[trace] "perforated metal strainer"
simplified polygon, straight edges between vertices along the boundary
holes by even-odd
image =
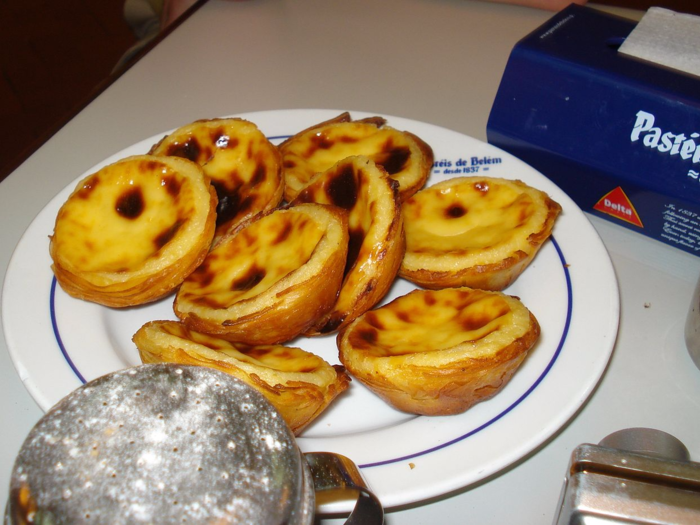
[[[357,505],[347,523],[382,523],[382,507],[367,488],[352,461],[334,454],[302,454],[284,420],[269,402],[253,388],[227,374],[204,367],[159,364],[144,365],[109,374],[80,387],[57,404],[33,428],[21,448],[12,473],[5,523],[196,523],[274,523],[307,524],[313,522],[315,501],[314,479],[318,490],[347,490],[358,494]]]

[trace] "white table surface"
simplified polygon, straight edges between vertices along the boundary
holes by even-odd
[[[436,124],[485,140],[486,121],[509,53],[517,41],[550,17],[551,13],[528,8],[466,0],[358,0],[347,2],[320,0],[255,0],[240,2],[211,0],[105,91],[0,184],[0,275],[4,276],[12,250],[33,218],[57,192],[95,163],[140,140],[199,118],[270,109],[303,108],[337,108],[395,115]],[[534,524],[551,523],[570,453],[580,442],[596,443],[619,428],[648,427],[668,431],[687,445],[693,460],[700,460],[700,370],[694,367],[684,346],[683,327],[693,288],[700,273],[700,259],[597,218],[589,217],[608,248],[619,282],[621,298],[620,329],[612,360],[597,390],[571,422],[540,448],[500,474],[449,496],[387,512],[387,524],[507,523]],[[6,494],[13,460],[27,433],[43,414],[24,388],[12,365],[4,339],[0,337],[0,494]],[[639,13],[614,9],[623,16],[638,17]]]

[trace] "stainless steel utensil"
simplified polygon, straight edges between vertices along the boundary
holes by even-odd
[[[349,494],[358,500],[349,523],[382,523],[384,510],[366,485],[355,465],[348,458],[328,453],[302,454],[289,428],[274,407],[255,389],[223,372],[203,367],[160,364],[144,365],[109,374],[80,387],[57,404],[34,427],[21,447],[12,474],[5,523],[259,523],[312,524],[315,504],[314,481],[319,491]]]
[[[575,449],[570,460],[554,523],[555,525],[606,524],[634,524],[675,525],[700,523],[700,464],[689,461],[688,449],[674,437],[659,430],[643,428],[634,428],[619,431],[603,439],[599,445],[583,444]]]

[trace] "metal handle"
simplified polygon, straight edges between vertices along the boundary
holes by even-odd
[[[347,520],[345,525],[381,525],[384,520],[384,510],[378,499],[367,486],[354,462],[348,458],[339,454],[322,452],[313,452],[304,454],[309,465],[318,502],[346,499],[349,494],[357,498],[355,506]]]

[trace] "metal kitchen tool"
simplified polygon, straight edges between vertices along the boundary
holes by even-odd
[[[109,374],[80,387],[57,404],[34,427],[21,447],[12,473],[5,522],[9,524],[36,523],[45,524],[76,523],[180,523],[313,524],[316,492],[352,497],[358,501],[347,523],[383,523],[383,508],[365,484],[356,466],[346,457],[329,453],[302,454],[284,420],[269,402],[253,388],[223,372],[203,367],[160,364],[144,365]]]
[[[603,439],[599,445],[583,444],[575,449],[571,458],[554,522],[555,525],[610,524],[633,524],[676,525],[700,523],[700,464],[689,461],[688,449],[678,440],[665,432],[644,428],[634,428],[619,431]]]

